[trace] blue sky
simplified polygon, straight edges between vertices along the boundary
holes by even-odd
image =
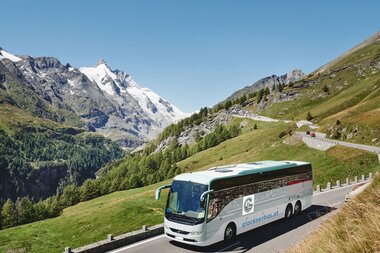
[[[338,56],[380,29],[380,1],[269,1],[226,1],[222,0],[204,1],[124,1],[120,0],[108,1],[31,1],[5,0],[0,3],[0,46],[14,54],[25,54],[33,56],[55,56],[63,63],[69,63],[75,67],[92,66],[101,58],[105,59],[111,67],[123,70],[132,75],[139,84],[150,88],[179,107],[183,111],[190,112],[205,106],[211,106],[227,97],[233,92],[263,77],[273,74],[283,74],[297,67],[308,73]]]

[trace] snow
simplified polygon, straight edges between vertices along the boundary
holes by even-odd
[[[0,50],[0,53],[3,57],[8,59],[14,62],[17,62],[22,60],[22,59],[5,51],[6,50]]]
[[[76,85],[74,81],[68,79],[67,81],[70,86],[73,87]]]
[[[175,106],[171,104],[166,100],[161,97],[150,89],[148,88],[141,87],[132,79],[129,80],[127,89],[128,93],[134,97],[138,102],[140,106],[144,111],[147,115],[148,114],[152,119],[159,118],[162,125],[167,125],[171,123],[179,120],[190,115],[181,111]],[[152,112],[148,105],[149,101],[153,103],[157,107],[157,112]],[[166,103],[173,111],[169,112],[166,106],[160,102],[160,100]]]
[[[184,113],[148,88],[142,87],[134,81],[132,77],[128,74],[125,80],[120,80],[113,70],[108,67],[104,60],[100,60],[94,67],[83,67],[78,69],[91,80],[95,82],[99,87],[101,89],[113,97],[114,100],[121,102],[125,101],[127,94],[131,95],[138,103],[141,108],[148,117],[155,121],[160,128],[164,127],[172,123],[190,115],[191,114]],[[121,95],[117,94],[114,89],[114,85],[118,86]],[[152,103],[157,109],[157,111],[153,112],[150,107]],[[153,124],[151,127],[152,132],[155,132]],[[125,83],[127,84],[125,88]],[[158,132],[160,129],[157,129]]]
[[[95,67],[83,67],[79,69],[82,73],[86,75],[89,79],[95,82],[98,86],[101,89],[113,97],[115,93],[113,89],[112,84],[111,82],[103,83],[103,81],[107,76],[107,75],[113,79],[116,79],[116,75],[109,71],[108,67],[104,64],[100,64]]]

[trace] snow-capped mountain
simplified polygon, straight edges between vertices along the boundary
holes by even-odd
[[[6,58],[14,62],[17,62],[22,60],[22,59],[16,56],[9,53],[0,47],[0,60],[4,58]]]
[[[101,89],[107,94],[109,98],[117,101],[121,103],[127,102],[131,96],[136,100],[141,108],[147,116],[153,120],[159,131],[164,127],[189,115],[182,112],[176,107],[158,95],[148,88],[140,87],[131,76],[120,70],[112,70],[102,58],[94,67],[84,67],[80,68],[80,71],[85,74],[88,78],[96,83],[100,89]]]
[[[149,89],[140,86],[133,80],[131,76],[120,70],[112,70],[103,59],[93,67],[74,68],[70,64],[62,65],[58,59],[51,57],[16,56],[0,48],[0,60],[8,70],[16,76],[23,84],[49,103],[62,110],[66,110],[79,116],[82,121],[86,123],[89,128],[115,140],[126,147],[136,147],[160,133],[166,126],[188,115]]]

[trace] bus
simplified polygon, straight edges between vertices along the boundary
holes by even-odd
[[[261,161],[210,168],[204,171],[185,173],[176,176],[170,185],[164,185],[156,190],[156,200],[160,199],[161,190],[169,188],[164,217],[164,227],[165,235],[173,240],[188,244],[200,246],[207,246],[223,240],[230,241],[237,235],[282,218],[289,218],[311,206],[313,191],[313,177],[311,164],[307,162],[295,161]]]

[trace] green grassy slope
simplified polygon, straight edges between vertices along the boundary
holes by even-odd
[[[340,132],[341,139],[356,142],[374,145],[380,145],[380,41],[378,40],[340,59],[323,72],[313,73],[304,79],[295,84],[294,87],[285,87],[285,91],[295,91],[300,92],[300,96],[293,100],[279,103],[274,103],[268,108],[260,113],[274,118],[291,119],[298,120],[306,118],[306,115],[309,110],[314,117],[314,122],[322,126],[321,130],[329,133]],[[338,119],[342,124],[339,128],[334,125]],[[307,86],[306,88],[295,88],[303,84]],[[328,92],[323,91],[324,86],[328,86]]]
[[[154,191],[158,186],[169,182],[167,181],[142,188],[112,193],[90,201],[81,203],[72,207],[65,209],[63,215],[57,218],[51,219],[0,231],[0,252],[23,247],[28,252],[60,252],[66,245],[75,248],[99,240],[105,239],[106,235],[110,233],[115,235],[138,229],[143,225],[150,225],[161,223],[163,219],[163,209],[166,195],[158,202],[154,200]],[[380,169],[375,155],[365,152],[339,147],[334,148],[326,152],[310,149],[294,137],[288,137],[279,138],[279,133],[295,126],[282,123],[275,123],[255,122],[247,119],[248,123],[243,129],[240,136],[226,141],[213,148],[201,152],[177,164],[182,168],[189,171],[204,169],[216,165],[270,159],[304,160],[312,162],[314,169],[316,183],[324,183],[330,180],[343,179],[347,176],[351,176]],[[258,125],[258,130],[253,130],[254,122]]]

